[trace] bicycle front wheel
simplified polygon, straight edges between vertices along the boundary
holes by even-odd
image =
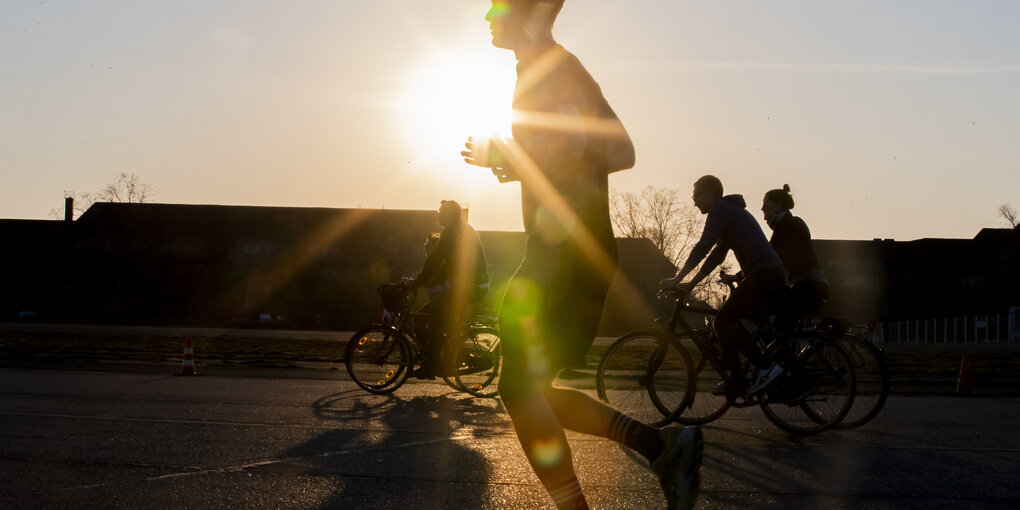
[[[693,370],[698,377],[701,377],[701,372],[707,368],[712,370],[707,357],[693,340],[687,335],[679,332],[676,336],[677,341],[687,349],[692,361]],[[706,329],[696,328],[692,331],[706,341],[710,341],[710,331]]]
[[[501,346],[500,339],[496,330],[490,327],[477,327],[471,329],[464,340],[458,343],[451,352],[454,362],[454,381],[447,380],[448,384],[477,397],[494,397],[498,393],[497,384],[501,366]]]
[[[389,393],[400,387],[408,378],[411,367],[411,351],[405,338],[394,329],[382,326],[373,326],[357,332],[348,343],[345,350],[345,363],[348,373],[357,385],[370,393],[381,394]]]
[[[847,353],[853,366],[856,379],[856,392],[851,410],[838,426],[840,428],[853,428],[858,427],[870,421],[877,415],[884,405],[890,390],[890,377],[888,368],[886,364],[884,351],[865,339],[855,335],[844,335],[840,340],[840,344]]]
[[[654,426],[663,426],[669,423],[690,404],[695,380],[690,357],[685,349],[663,333],[652,331],[628,333],[617,340],[607,349],[600,362],[596,375],[596,385],[599,398],[627,416]]]
[[[800,333],[785,349],[788,354],[778,359],[785,371],[766,390],[760,401],[760,405],[767,418],[781,429],[794,434],[813,434],[822,432],[836,426],[847,414],[853,404],[856,387],[853,367],[847,355],[837,342],[812,334]]]
[[[724,380],[719,369],[713,364],[720,361],[709,362],[709,358],[721,360],[721,347],[716,339],[706,330],[695,330],[694,334],[699,336],[697,342],[685,334],[678,334],[676,340],[688,350],[695,362],[694,370],[696,383],[692,388],[692,394],[693,400],[687,408],[675,418],[676,422],[687,425],[698,425],[708,423],[717,419],[726,413],[730,407],[730,403],[725,395],[713,393],[714,387]],[[709,355],[704,351],[709,350]]]

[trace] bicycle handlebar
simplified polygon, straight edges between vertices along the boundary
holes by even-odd
[[[691,289],[682,287],[680,288],[675,288],[661,289],[657,294],[657,299],[665,299],[672,298],[676,299],[675,312],[682,311],[686,311],[709,315],[713,315],[718,311],[713,308],[690,303],[686,300],[691,294]]]
[[[672,298],[681,299],[685,297],[689,294],[689,290],[676,287],[668,288],[661,289],[657,292],[656,297],[658,299],[663,299]]]
[[[737,275],[731,275],[726,273],[725,269],[720,271],[718,283],[724,284],[728,286],[731,291],[736,288],[736,284],[739,283],[740,279]]]

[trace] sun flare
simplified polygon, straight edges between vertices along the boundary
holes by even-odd
[[[407,140],[423,163],[432,164],[447,164],[460,160],[459,153],[467,136],[509,136],[514,75],[513,64],[505,62],[492,51],[473,53],[448,53],[434,56],[420,67],[409,72],[404,96],[397,106],[401,124]]]

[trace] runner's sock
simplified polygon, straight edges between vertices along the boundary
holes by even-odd
[[[548,488],[548,492],[555,502],[557,509],[562,510],[588,510],[589,508],[585,499],[579,483],[576,477],[572,478]]]
[[[621,413],[617,413],[610,424],[608,438],[635,450],[651,462],[658,458],[662,451],[663,445],[659,433],[659,429],[644,424]]]

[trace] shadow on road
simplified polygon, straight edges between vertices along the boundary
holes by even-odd
[[[314,438],[286,453],[288,458],[301,458],[305,475],[330,477],[337,481],[334,494],[327,498],[323,508],[472,508],[484,506],[489,468],[484,452],[476,447],[475,437],[504,433],[509,425],[499,400],[473,398],[460,393],[420,396],[404,399],[393,395],[375,396],[357,390],[320,397],[313,406],[316,416],[336,423],[337,429]]]
[[[705,456],[701,474],[710,481],[703,485],[703,502],[714,508],[741,507],[753,502],[761,508],[892,508],[902,509],[1016,508],[1017,495],[1010,486],[1020,473],[1015,461],[1015,453],[961,447],[959,442],[947,443],[929,438],[911,439],[918,433],[907,430],[891,433],[872,431],[831,430],[820,436],[806,437],[777,435],[770,439],[715,424],[706,434],[725,432],[726,442],[713,444]]]

